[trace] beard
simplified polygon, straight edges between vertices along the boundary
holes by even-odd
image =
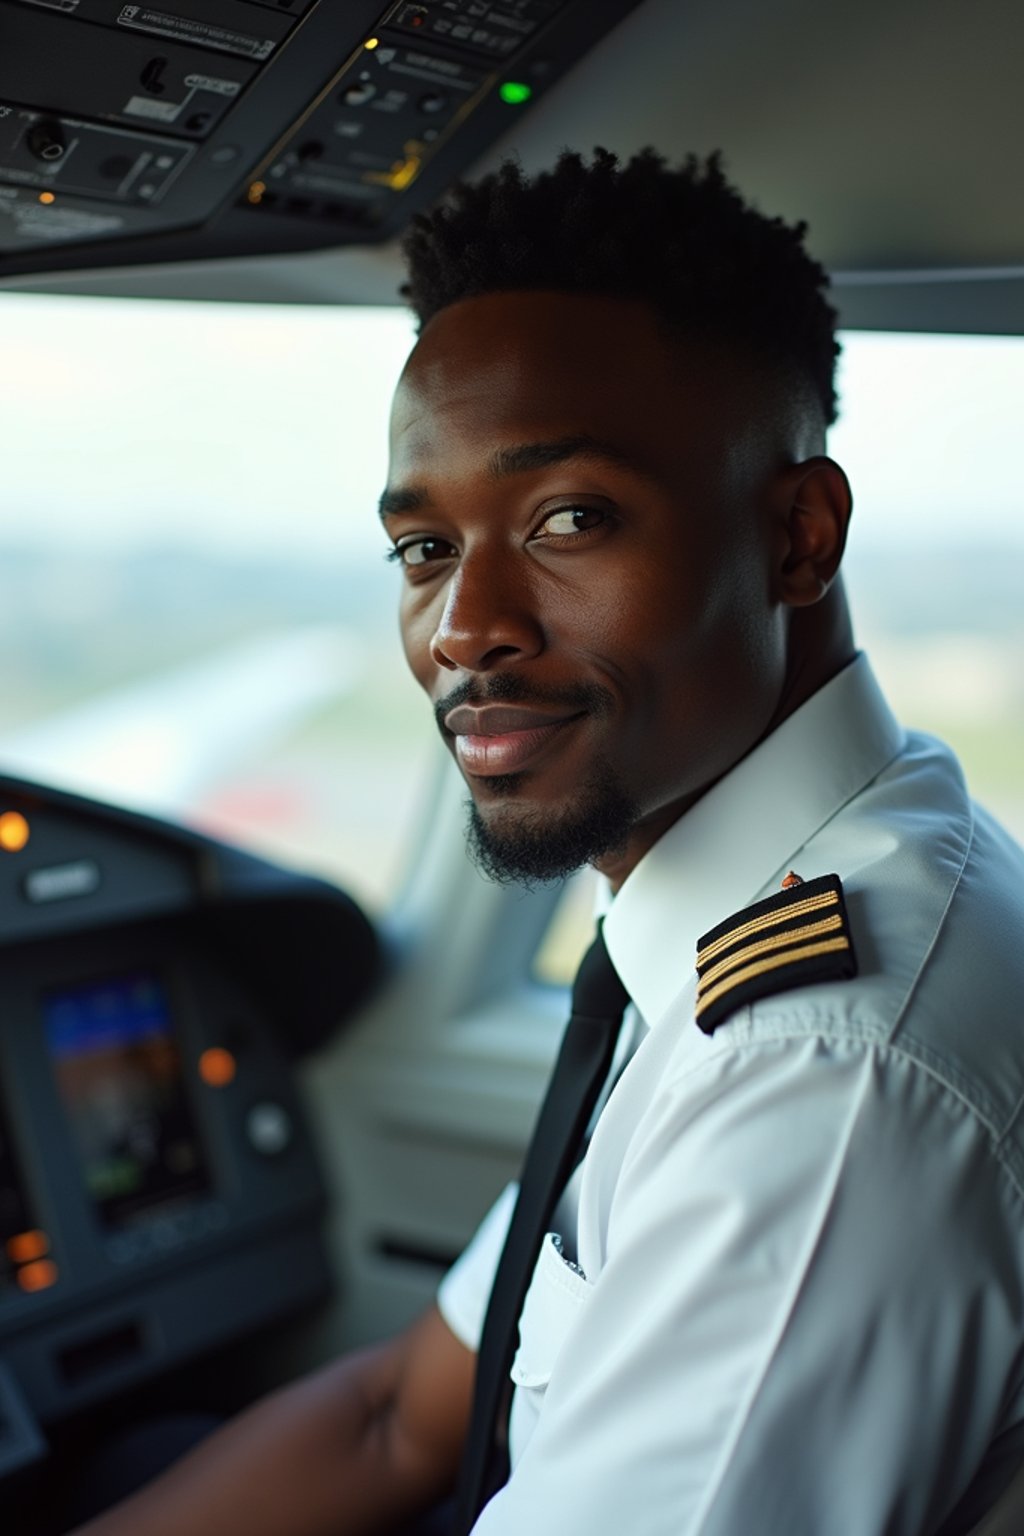
[[[509,804],[494,809],[485,820],[472,799],[467,804],[467,844],[472,859],[484,876],[499,884],[518,883],[528,886],[559,881],[601,857],[622,850],[639,815],[637,809],[608,764],[599,764],[584,782],[572,807],[559,812],[523,811],[513,801],[524,775],[516,774],[494,777],[487,781],[492,794],[508,796]]]

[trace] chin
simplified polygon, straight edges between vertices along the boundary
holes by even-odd
[[[486,781],[491,794],[483,803],[469,801],[467,835],[469,851],[483,874],[500,883],[518,882],[529,885],[562,880],[581,868],[624,847],[637,818],[636,807],[611,771],[602,767],[593,771],[568,803],[539,802],[530,798],[527,774],[502,776]]]

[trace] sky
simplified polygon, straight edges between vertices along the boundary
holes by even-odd
[[[412,322],[403,310],[124,301],[0,293],[0,540],[51,540],[67,548],[108,549],[168,544],[275,559],[372,554],[384,547],[374,508],[386,474],[385,434],[389,396],[413,339]],[[895,518],[901,543],[923,533],[942,543],[1011,542],[1024,548],[1024,498],[1014,460],[1024,389],[1024,338],[925,337],[846,333],[840,376],[843,415],[828,444],[854,483],[857,536],[865,546],[891,539]]]

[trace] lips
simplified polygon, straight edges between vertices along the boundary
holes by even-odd
[[[580,711],[562,711],[555,712],[512,705],[491,704],[479,706],[462,705],[449,711],[444,720],[445,728],[454,735],[497,736],[547,727],[575,717]]]
[[[461,706],[449,712],[444,721],[445,727],[455,738],[456,753],[461,766],[471,775],[485,777],[518,772],[525,768],[558,736],[582,716],[579,712],[558,716],[541,710],[501,705],[486,705],[481,707]]]

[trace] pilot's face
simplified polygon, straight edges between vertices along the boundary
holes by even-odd
[[[435,705],[443,735],[469,786],[484,863],[501,875],[550,878],[590,860],[618,882],[668,825],[762,736],[778,703],[784,668],[784,628],[772,591],[770,530],[762,510],[772,457],[730,399],[728,366],[667,338],[647,305],[599,297],[514,292],[469,299],[443,310],[426,326],[395,395],[385,524],[402,562],[401,626],[409,666]]]

